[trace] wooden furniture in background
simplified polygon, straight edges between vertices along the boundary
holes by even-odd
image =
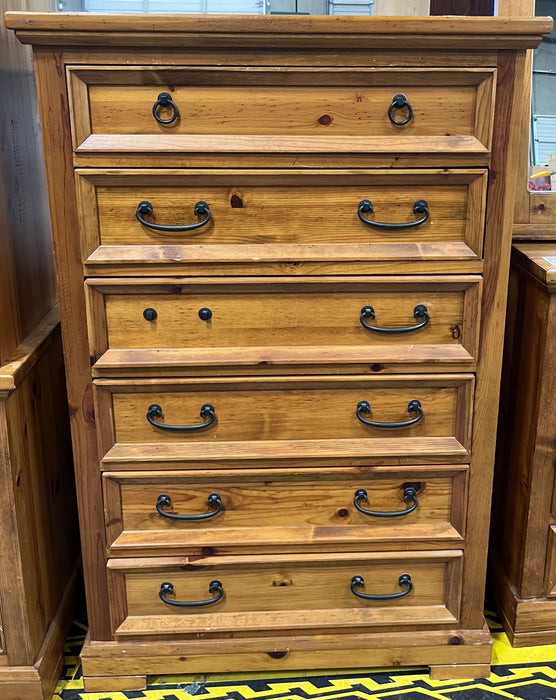
[[[514,241],[539,240],[551,241],[556,239],[556,195],[552,193],[533,192],[528,190],[529,174],[531,126],[528,120],[519,139],[520,144],[517,158],[515,162],[517,177],[517,186],[516,190],[513,235]],[[535,0],[499,0],[499,11],[501,15],[522,16],[535,16]],[[523,108],[530,116],[531,112],[531,81],[529,78],[529,86],[523,93]],[[527,73],[531,76],[533,61],[533,50],[527,52]]]
[[[554,419],[554,408],[556,404],[556,243],[518,243],[513,249],[505,349],[497,462],[493,503],[490,583],[507,632],[514,646],[556,643],[556,485],[555,476],[556,454],[556,423]]]
[[[67,403],[45,179],[31,52],[19,44],[12,33],[2,28],[0,32],[0,424],[0,654],[0,697],[4,700],[38,700],[52,695],[61,667],[65,637],[71,623],[78,554],[77,518]],[[17,3],[21,9],[50,9],[49,2]],[[14,2],[2,2],[3,8],[14,8]]]
[[[522,109],[525,54],[551,26],[551,20],[333,17],[52,16],[9,13],[6,21],[22,41],[34,45],[64,332],[90,628],[81,658],[87,690],[144,688],[146,674],[429,664],[434,678],[475,677],[489,673],[491,639],[482,616],[503,327],[511,239],[516,141],[527,117]],[[156,230],[152,227],[196,224],[194,231]],[[419,327],[385,335],[377,327]],[[174,519],[183,515],[206,516],[197,522]],[[362,221],[398,224],[393,230]],[[388,510],[387,518],[360,510]]]

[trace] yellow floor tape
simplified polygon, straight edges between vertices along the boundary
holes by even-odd
[[[429,698],[440,700],[487,700],[499,698],[508,698],[516,700],[556,700],[556,645],[513,649],[494,615],[486,612],[493,638],[492,672],[489,678],[472,681],[431,681],[426,669],[421,668],[317,671],[275,674],[271,679],[264,673],[216,674],[199,676],[149,676],[147,691],[84,693],[79,660],[79,653],[86,631],[85,626],[76,621],[66,642],[65,666],[53,700],[189,700],[194,697],[203,700],[310,700],[318,698],[329,700],[422,700]]]

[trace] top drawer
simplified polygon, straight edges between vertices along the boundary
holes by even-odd
[[[483,154],[490,151],[494,94],[494,69],[474,69],[306,68],[237,66],[215,67],[76,67],[68,68],[74,149],[79,153],[139,153],[143,152],[200,153],[380,153]]]

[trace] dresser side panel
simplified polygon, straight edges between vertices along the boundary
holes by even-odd
[[[512,166],[518,154],[520,132],[525,128],[527,116],[524,111],[521,96],[525,86],[526,53],[522,51],[513,52],[501,51],[499,55],[497,91],[491,174],[486,221],[484,253],[484,282],[482,303],[480,339],[473,428],[472,459],[470,474],[469,503],[473,505],[468,518],[467,557],[464,568],[462,619],[464,626],[479,627],[482,616],[490,514],[492,480],[496,441],[496,425],[497,421],[505,314],[509,269],[516,173]]]
[[[68,107],[63,51],[36,48],[34,53],[40,114],[43,127],[47,183],[49,192],[54,248],[57,264],[62,330],[65,349],[66,375],[75,465],[85,583],[91,634],[94,639],[109,639],[108,593],[105,575],[106,552],[101,484],[98,475],[98,462],[94,412],[92,399],[86,313],[82,272],[79,250],[77,213]]]

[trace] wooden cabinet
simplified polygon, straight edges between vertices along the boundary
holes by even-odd
[[[58,306],[56,300],[54,265],[36,94],[33,77],[32,52],[2,26],[0,32],[0,562],[0,697],[4,700],[46,700],[51,698],[62,668],[64,642],[74,615],[74,596],[79,566],[79,544],[73,468]],[[19,0],[1,0],[0,8],[29,6]],[[32,6],[49,9],[52,3],[38,0]]]
[[[515,177],[510,168],[521,123],[525,52],[550,26],[550,20],[417,19],[321,17],[82,17],[10,14],[7,21],[22,41],[34,44],[57,254],[91,631],[82,653],[86,689],[142,688],[148,673],[161,673],[428,664],[435,678],[485,675],[490,667],[490,638],[482,613],[497,404]]]
[[[491,556],[491,585],[505,627],[514,646],[556,643],[556,603],[554,599],[556,582],[555,530],[556,520],[555,498],[556,428],[554,409],[556,402],[556,244],[540,243],[517,243],[513,249],[505,347],[504,368],[493,510]]]

